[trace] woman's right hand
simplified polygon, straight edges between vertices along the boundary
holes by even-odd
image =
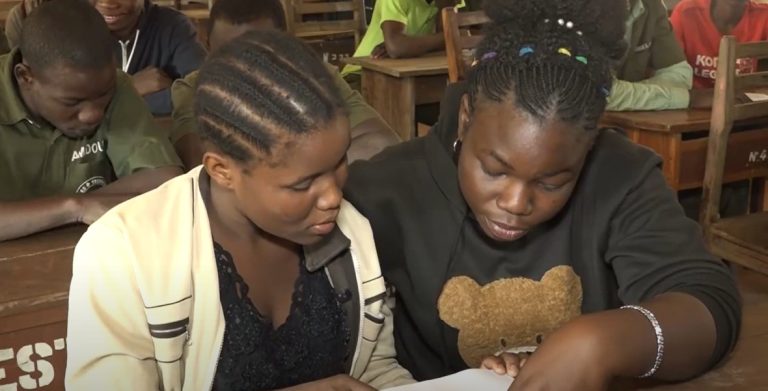
[[[308,391],[312,390],[325,391],[376,391],[375,389],[347,375],[337,375],[331,377],[283,389],[282,391]]]

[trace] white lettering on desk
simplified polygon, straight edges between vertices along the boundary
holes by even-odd
[[[4,361],[12,361],[15,356],[17,367],[27,374],[18,377],[17,382],[2,384],[6,379],[7,373],[4,368],[0,368],[0,391],[19,391],[19,386],[24,390],[31,390],[43,388],[51,384],[55,377],[55,370],[52,364],[46,358],[52,357],[55,351],[63,351],[65,348],[65,340],[61,338],[55,340],[53,344],[53,348],[47,343],[40,342],[23,346],[14,354],[14,350],[11,348],[0,349],[0,364]],[[33,359],[33,355],[37,355],[39,359]]]
[[[748,162],[751,163],[765,162],[768,161],[768,149],[763,149],[762,151],[758,150],[759,151],[753,151],[749,152]]]
[[[91,154],[102,153],[104,152],[104,140],[100,140],[93,143],[84,145],[79,148],[74,150],[72,155],[71,162],[73,162]]]

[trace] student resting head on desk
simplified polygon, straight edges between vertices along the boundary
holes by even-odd
[[[20,48],[0,57],[0,182],[0,241],[76,222],[91,223],[113,205],[146,191],[181,173],[180,163],[166,135],[157,129],[145,104],[132,87],[128,76],[116,70],[109,32],[102,17],[86,3],[76,0],[58,0],[41,6],[27,18],[22,31]]]
[[[213,5],[209,21],[209,48],[213,51],[245,32],[253,30],[286,30],[285,16],[280,0],[218,0]],[[350,123],[352,140],[348,155],[350,161],[369,158],[388,146],[398,143],[400,140],[375,110],[366,103],[358,92],[351,89],[347,83],[340,77],[336,69],[329,65],[328,70],[333,74],[334,86],[342,96]],[[200,164],[202,155],[201,143],[193,110],[193,96],[199,73],[193,72],[185,78],[175,82],[172,89],[174,123],[171,137],[180,156],[187,167],[191,168]]]
[[[463,1],[459,0],[376,0],[369,27],[355,52],[353,57],[363,57],[367,56],[378,57],[404,58],[417,57],[430,52],[445,50],[445,44],[442,29],[441,8],[463,5]],[[346,65],[342,70],[342,75],[356,90],[360,90],[361,76],[360,66],[354,65]]]
[[[737,41],[742,43],[768,40],[768,4],[760,4],[750,0],[685,0],[680,2],[674,11],[670,19],[675,33],[682,47],[688,62],[693,68],[695,88],[706,88],[710,89],[714,87],[720,42],[723,35],[734,35]],[[756,72],[757,68],[757,59],[744,59],[738,60],[738,73]]]
[[[740,298],[727,266],[706,251],[698,224],[686,217],[663,177],[658,156],[612,129],[597,129],[612,84],[611,61],[624,53],[625,4],[611,0],[485,0],[484,5],[493,22],[478,49],[478,61],[469,73],[467,82],[450,87],[442,104],[441,119],[428,136],[387,149],[371,160],[353,163],[344,195],[370,219],[385,278],[395,287],[395,335],[398,360],[420,381],[482,364],[485,357],[504,351],[535,351],[523,365],[520,356],[509,354],[485,361],[486,366],[517,375],[512,390],[602,390],[615,377],[645,376],[668,380],[684,379],[700,374],[719,362],[735,344],[740,324]]]
[[[411,376],[396,363],[390,311],[385,304],[385,289],[368,221],[342,198],[341,188],[347,177],[347,152],[350,142],[349,124],[340,94],[318,55],[302,42],[279,31],[250,31],[214,52],[200,72],[195,98],[199,127],[208,144],[202,166],[116,208],[90,227],[76,247],[69,301],[67,388],[75,390],[181,390],[210,390],[337,389],[362,391],[391,386],[413,382]]]
[[[198,42],[195,29],[190,20],[182,13],[174,9],[153,4],[151,0],[88,0],[99,12],[107,23],[113,37],[113,51],[119,61],[118,66],[131,76],[134,86],[144,98],[154,115],[168,115],[172,111],[170,92],[170,86],[174,80],[182,77],[199,68],[206,54],[202,44]],[[20,29],[29,10],[48,0],[25,0],[12,10],[6,23],[10,44],[14,46],[12,31]]]
[[[672,31],[664,4],[659,0],[617,0],[620,4],[625,4],[628,10],[626,22],[625,40],[628,45],[626,53],[613,67],[615,77],[607,103],[606,109],[611,111],[662,110],[692,108],[709,108],[711,104],[712,94],[706,91],[692,90],[692,71]]]

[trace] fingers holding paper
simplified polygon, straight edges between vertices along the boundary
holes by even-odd
[[[491,370],[498,374],[506,374],[514,378],[517,376],[520,370],[524,365],[527,359],[527,354],[517,354],[504,352],[496,356],[487,357],[482,361],[481,368]]]

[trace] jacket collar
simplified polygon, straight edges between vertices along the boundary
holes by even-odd
[[[341,232],[337,225],[331,233],[323,237],[320,242],[308,246],[304,246],[304,253],[306,268],[311,272],[318,270],[325,266],[349,248],[352,242]]]

